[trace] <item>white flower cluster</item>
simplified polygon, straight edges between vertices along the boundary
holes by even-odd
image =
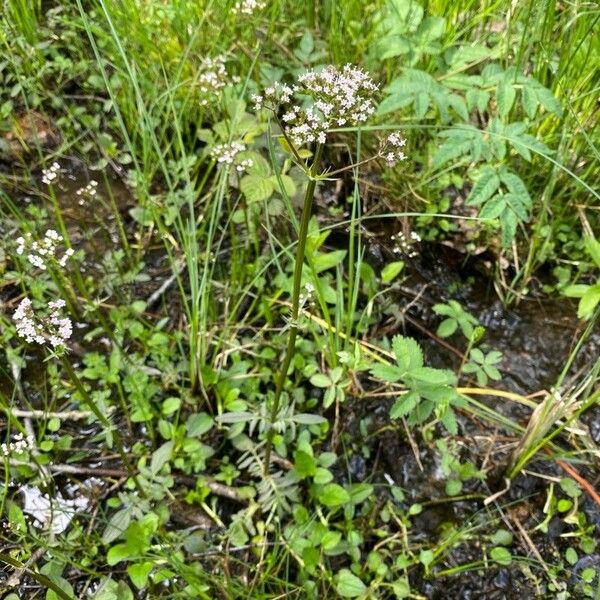
[[[266,6],[266,2],[262,0],[239,0],[232,9],[232,14],[239,14],[252,15],[256,11],[263,10]]]
[[[217,144],[211,151],[211,156],[216,159],[218,164],[227,165],[229,166],[235,164],[236,170],[240,173],[244,172],[249,167],[253,166],[253,161],[249,159],[238,160],[238,155],[246,150],[246,146],[239,142],[234,142],[230,143]]]
[[[35,448],[35,439],[30,436],[25,436],[19,432],[13,436],[11,441],[7,443],[2,443],[0,446],[0,456],[8,457],[12,454],[22,454],[34,448]]]
[[[402,138],[399,133],[395,132],[387,137],[381,149],[380,154],[385,160],[388,166],[392,167],[397,164],[397,163],[406,159],[406,155],[402,149],[406,144],[406,139]]]
[[[300,292],[299,299],[299,306],[302,308],[308,302],[312,301],[315,290],[314,285],[308,281],[304,286],[304,290]]]
[[[230,77],[227,72],[225,64],[227,58],[221,54],[213,58],[207,57],[201,62],[198,83],[200,95],[200,102],[201,106],[207,106],[215,100],[219,98],[219,93],[224,87],[230,83],[237,83],[240,77]]]
[[[402,231],[392,235],[391,238],[395,243],[393,248],[393,252],[399,254],[401,253],[406,255],[407,257],[412,258],[416,257],[418,254],[414,249],[414,245],[421,241],[421,237],[415,232],[411,231],[409,240]]]
[[[13,316],[16,327],[17,335],[30,343],[35,342],[41,345],[48,343],[54,348],[63,347],[72,334],[72,323],[70,319],[62,315],[62,310],[65,306],[64,300],[53,301],[48,304],[49,313],[43,316],[34,314],[31,300],[25,297],[18,306]]]
[[[295,144],[302,145],[315,142],[325,143],[327,130],[335,127],[354,126],[365,122],[375,111],[374,97],[379,88],[366,72],[347,63],[341,70],[331,65],[320,71],[311,70],[299,76],[296,84],[292,86],[277,83],[264,91],[264,96],[254,96],[255,108],[259,109],[264,105],[274,109],[279,105],[283,107],[285,112],[282,118],[287,133]],[[308,96],[313,102],[304,108],[295,102],[296,96]]]
[[[57,177],[58,173],[60,170],[60,164],[54,161],[49,168],[42,170],[42,182],[48,185],[54,181]]]
[[[76,195],[81,196],[88,196],[92,197],[97,194],[97,190],[98,182],[92,179],[85,187],[80,188],[76,191]]]
[[[64,267],[70,257],[74,255],[74,250],[71,248],[66,249],[62,256],[57,256],[57,251],[59,246],[64,239],[56,230],[48,229],[45,233],[44,238],[40,241],[35,241],[30,233],[26,233],[24,237],[20,236],[16,240],[17,247],[15,252],[19,255],[23,255],[27,249],[27,260],[34,266],[42,270],[46,270],[49,261],[55,259],[60,267]]]

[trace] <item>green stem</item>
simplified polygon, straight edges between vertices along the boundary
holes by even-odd
[[[316,149],[314,160],[309,172],[310,178],[306,189],[300,225],[295,261],[293,279],[292,304],[287,348],[283,362],[276,381],[276,387],[270,415],[270,427],[267,434],[265,457],[265,475],[269,472],[271,453],[274,435],[273,425],[277,417],[283,388],[295,349],[295,343],[298,331],[299,300],[302,280],[302,274],[309,223],[312,210],[312,204],[316,188],[316,178],[318,166],[322,155],[323,145],[319,144]]]
[[[110,432],[113,438],[116,448],[129,475],[139,492],[142,498],[146,498],[146,494],[144,489],[138,479],[128,458],[118,429],[114,428],[108,419],[104,416],[83,385],[81,381],[73,369],[67,357],[63,355],[62,363],[72,382],[79,393],[82,399],[97,419],[105,429],[106,433]]]

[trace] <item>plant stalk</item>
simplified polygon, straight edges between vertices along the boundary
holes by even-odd
[[[66,356],[62,356],[62,364],[83,400],[97,419],[106,430],[111,432],[118,453],[130,477],[134,483],[141,497],[146,499],[146,494],[144,489],[136,475],[126,452],[119,432],[101,412],[86,390]]]
[[[316,177],[323,150],[323,144],[317,144],[314,160],[309,171],[309,180],[305,194],[298,238],[293,277],[292,305],[290,319],[290,326],[286,351],[283,362],[276,381],[276,387],[270,415],[270,425],[267,435],[265,455],[265,475],[269,472],[271,453],[274,435],[273,426],[279,410],[281,396],[289,368],[295,349],[295,343],[298,331],[299,301],[302,279],[302,269],[304,261],[307,236],[312,209],[312,204],[316,188]]]

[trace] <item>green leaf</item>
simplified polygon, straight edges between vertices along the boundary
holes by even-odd
[[[333,474],[327,469],[322,467],[318,467],[315,474],[313,478],[314,483],[319,484],[325,484],[330,482],[333,478]]]
[[[392,589],[397,599],[399,600],[407,598],[411,595],[411,591],[410,584],[407,578],[401,578],[392,584]]]
[[[505,529],[499,529],[492,535],[490,539],[491,543],[497,546],[510,546],[513,542],[513,534],[509,531]]]
[[[506,207],[506,199],[505,195],[497,194],[487,201],[480,211],[479,216],[482,219],[495,219],[499,217]]]
[[[122,543],[111,547],[107,553],[106,561],[109,566],[113,566],[118,563],[131,557],[133,553],[127,544]]]
[[[516,235],[516,232],[519,219],[515,212],[511,208],[506,208],[500,217],[502,228],[502,244],[504,248],[509,248]]]
[[[315,373],[310,379],[310,383],[316,387],[322,388],[326,388],[332,385],[332,382],[329,376],[321,373]]]
[[[325,551],[329,550],[333,550],[338,545],[341,540],[341,533],[333,531],[328,531],[321,540],[321,546]]]
[[[362,581],[362,580],[355,575],[348,569],[342,569],[337,575],[337,581],[336,590],[341,597],[348,598],[354,598],[359,596],[364,593],[367,589],[366,585]]]
[[[398,398],[391,408],[390,411],[390,419],[396,419],[405,416],[412,412],[417,405],[420,399],[419,393],[412,391]]]
[[[452,371],[427,367],[418,367],[410,370],[409,375],[418,381],[432,385],[451,385],[455,383],[455,376]]]
[[[394,336],[392,343],[394,352],[398,365],[402,370],[407,371],[423,365],[423,354],[418,342],[412,338],[401,336]]]
[[[552,93],[551,91],[540,84],[541,85],[535,87],[535,93],[540,104],[547,110],[554,113],[559,116],[562,114],[562,108],[560,103]]]
[[[372,366],[370,370],[371,375],[382,381],[393,383],[400,381],[404,376],[407,370],[391,365],[378,363]]]
[[[588,290],[591,286],[583,284],[573,284],[568,286],[563,290],[563,294],[568,297],[581,298]]]
[[[496,562],[501,565],[506,566],[511,564],[512,560],[512,556],[509,550],[503,547],[499,546],[492,549],[490,553],[491,558]]]
[[[449,318],[441,322],[436,331],[437,335],[443,338],[449,337],[454,334],[458,326],[458,322],[453,318]]]
[[[466,202],[469,205],[478,205],[482,204],[492,196],[497,190],[500,184],[500,179],[494,169],[487,167],[482,170],[481,175],[472,188]]]
[[[354,504],[359,504],[365,501],[368,497],[372,495],[374,489],[372,485],[365,483],[355,483],[357,484],[352,484],[347,488],[350,494],[351,500]]]
[[[320,253],[313,259],[313,263],[315,270],[319,273],[334,267],[341,263],[345,257],[347,252],[344,250],[338,250],[327,253]]]
[[[106,545],[110,544],[119,537],[123,535],[130,523],[131,519],[131,512],[127,509],[121,509],[112,515],[102,535],[102,543]]]
[[[529,86],[524,86],[522,92],[522,98],[521,98],[524,111],[530,119],[533,119],[535,116],[538,104],[537,96],[534,90]]]
[[[180,408],[181,404],[181,399],[177,397],[170,397],[165,399],[162,404],[161,411],[163,415],[169,415],[174,413]]]
[[[133,583],[138,589],[142,589],[147,583],[148,577],[153,567],[153,563],[149,561],[145,561],[145,562],[133,564],[128,566],[127,571],[130,578]]]
[[[600,242],[591,236],[585,236],[584,239],[585,246],[588,253],[596,265],[596,266],[600,268]]]
[[[586,291],[581,298],[579,303],[577,316],[580,318],[587,319],[591,317],[594,310],[600,301],[600,283],[597,283]]]
[[[404,266],[404,261],[396,261],[387,264],[381,271],[381,278],[384,283],[388,283],[394,279],[402,270]]]
[[[292,416],[291,420],[298,424],[313,425],[318,425],[328,421],[327,419],[319,415],[312,414],[306,413],[299,413]]]
[[[318,495],[319,501],[325,506],[333,508],[346,504],[350,501],[350,495],[340,484],[331,483],[324,486],[324,487]]]
[[[270,179],[259,175],[245,175],[240,181],[240,189],[248,201],[249,202],[253,202],[262,201],[270,198],[274,191],[273,184]]]
[[[500,83],[497,88],[497,93],[496,97],[499,114],[503,117],[507,117],[514,103],[516,96],[516,92],[511,81],[507,81],[505,80]]]
[[[427,567],[434,562],[434,555],[433,551],[424,549],[422,551],[421,549],[419,556],[419,560],[423,566]]]
[[[317,467],[316,462],[314,457],[308,453],[302,450],[297,450],[294,454],[294,462],[298,475],[302,478],[312,476],[316,474]]]
[[[153,475],[158,474],[162,468],[170,459],[172,455],[174,446],[174,441],[168,441],[163,444],[156,450],[152,454],[150,466],[150,470]]]
[[[214,421],[212,417],[206,413],[196,413],[189,416],[186,423],[186,427],[187,435],[191,437],[200,437],[207,432],[213,427]]]

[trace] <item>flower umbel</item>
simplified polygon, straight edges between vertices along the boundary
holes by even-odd
[[[387,136],[387,138],[381,147],[380,154],[385,160],[389,167],[394,167],[397,163],[406,159],[406,155],[402,149],[406,146],[406,139],[402,138],[400,134],[395,132]]]
[[[49,344],[55,349],[64,346],[72,334],[72,323],[70,319],[62,315],[62,310],[65,306],[64,300],[51,301],[48,305],[49,311],[44,315],[34,313],[32,302],[27,296],[21,301],[13,315],[17,333],[21,337],[30,343],[35,342],[41,345]]]
[[[64,267],[70,257],[74,255],[74,250],[71,248],[66,249],[62,255],[58,255],[59,246],[63,242],[63,238],[59,233],[49,228],[45,233],[44,237],[41,241],[34,240],[32,234],[28,233],[16,239],[17,248],[15,252],[19,255],[23,255],[27,250],[27,260],[34,266],[42,270],[46,270],[48,265],[51,261],[55,260],[60,267]]]
[[[59,162],[53,162],[49,168],[42,170],[42,182],[48,185],[52,183],[56,179],[61,168]]]
[[[254,96],[255,107],[259,109],[264,105],[271,108],[281,107],[284,112],[282,119],[286,133],[297,146],[315,142],[325,143],[327,130],[335,127],[354,126],[365,122],[375,111],[374,97],[378,88],[369,75],[353,65],[347,64],[340,70],[331,64],[320,71],[311,70],[299,76],[296,83],[292,86],[278,83],[266,89],[263,96]],[[302,97],[308,97],[311,101],[304,105],[298,100]]]
[[[239,78],[229,76],[226,69],[226,56],[219,55],[212,58],[208,57],[203,60],[200,66],[200,72],[198,78],[198,83],[200,95],[200,102],[201,106],[207,106],[213,103],[220,98],[220,91],[230,83],[239,82]]]
[[[211,152],[211,156],[215,158],[218,164],[230,166],[235,164],[237,171],[241,173],[253,165],[253,161],[250,159],[244,159],[240,160],[238,155],[246,150],[246,146],[239,142],[233,142],[229,143],[225,143],[214,146]]]

